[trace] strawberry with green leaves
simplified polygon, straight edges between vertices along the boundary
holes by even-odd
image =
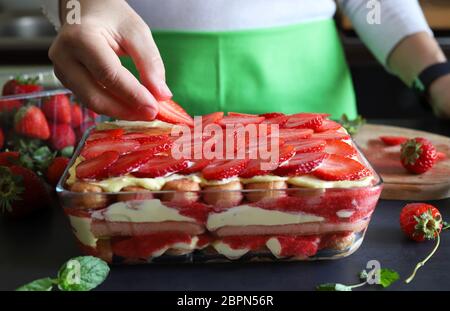
[[[404,167],[409,171],[416,174],[420,174],[424,173],[432,168],[436,162],[437,157],[437,153],[435,148],[431,142],[427,139],[418,137],[413,139],[408,140],[402,144],[401,149],[401,162]]]
[[[39,77],[27,78],[15,77],[17,78],[12,79],[5,83],[2,94],[5,96],[11,95],[26,94],[30,93],[39,92],[43,90],[43,86],[39,84]]]
[[[72,118],[72,113],[70,100],[66,94],[58,94],[48,98],[44,101],[42,106],[42,110],[48,121],[53,123],[60,124],[71,124]]]
[[[417,264],[412,274],[405,282],[410,283],[415,276],[418,269],[424,265],[429,260],[439,247],[440,241],[440,234],[443,229],[447,229],[448,225],[442,220],[442,216],[439,210],[432,205],[423,203],[410,203],[403,208],[400,215],[400,225],[402,230],[409,239],[418,242],[422,242],[426,240],[436,240],[437,241],[435,246],[431,253],[423,260]]]
[[[56,157],[49,166],[46,174],[47,180],[52,186],[56,186],[59,180],[63,174],[70,160],[69,158],[65,157]]]
[[[49,143],[52,148],[59,151],[67,147],[75,146],[76,140],[76,135],[72,127],[68,124],[51,124],[50,127],[51,131],[51,135]]]
[[[50,129],[47,121],[41,109],[35,106],[24,106],[17,111],[14,118],[14,129],[17,133],[27,137],[40,139],[43,140],[47,140],[50,136]]]
[[[38,210],[39,210],[48,206],[49,198],[46,187],[41,178],[32,171],[26,168],[16,165],[9,166],[11,167],[0,166],[0,212],[5,215],[14,218],[19,218],[27,216]]]

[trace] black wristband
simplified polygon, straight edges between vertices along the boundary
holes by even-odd
[[[412,87],[421,93],[427,93],[432,83],[439,78],[445,75],[450,74],[450,62],[446,62],[444,63],[440,63],[432,65],[423,70],[419,75],[414,81]]]

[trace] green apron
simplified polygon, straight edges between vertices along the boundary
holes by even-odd
[[[356,117],[355,97],[350,73],[346,62],[338,33],[333,20],[329,19],[293,25],[266,29],[217,32],[153,31],[153,35],[165,64],[167,84],[174,94],[174,100],[178,102],[192,115],[207,114],[215,111],[253,113],[261,113],[274,111],[287,113],[308,112],[326,112],[332,114],[332,118],[339,118],[344,112],[350,117]],[[131,72],[138,75],[130,58],[122,58],[122,62]]]

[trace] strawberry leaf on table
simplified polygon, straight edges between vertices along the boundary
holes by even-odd
[[[399,275],[396,271],[389,269],[385,268],[381,268],[383,269],[380,269],[380,285],[384,288],[389,287],[390,285],[398,280],[400,276]]]
[[[356,135],[360,129],[365,123],[366,125],[366,120],[360,115],[359,115],[354,119],[349,119],[347,115],[343,114],[341,118],[338,122],[344,127],[351,136]]]
[[[53,279],[46,277],[48,278],[44,278],[33,281],[20,287],[15,290],[19,291],[51,291],[55,283],[55,279]]]

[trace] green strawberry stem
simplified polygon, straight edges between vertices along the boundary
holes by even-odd
[[[418,270],[425,265],[425,264],[434,254],[437,250],[440,244],[440,236],[438,233],[437,237],[437,241],[435,246],[429,255],[423,260],[417,264],[413,272],[405,281],[407,284],[411,282],[414,278]]]

